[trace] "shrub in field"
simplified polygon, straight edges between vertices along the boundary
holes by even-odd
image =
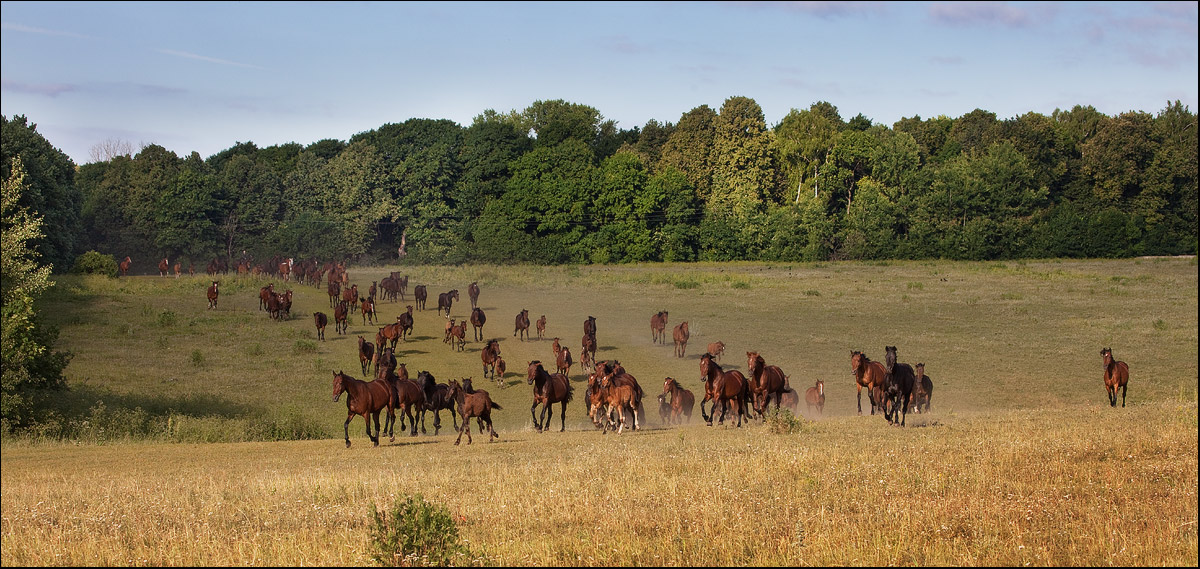
[[[421,494],[407,496],[394,504],[389,511],[380,513],[373,502],[371,506],[373,521],[371,533],[372,559],[383,566],[435,566],[462,565],[465,557],[470,555],[468,548],[460,542],[457,525],[451,513],[444,506],[427,502]]]
[[[802,432],[806,425],[806,420],[802,418],[794,416],[791,411],[786,409],[774,409],[767,414],[765,418],[765,425],[769,432],[776,434],[796,434]]]
[[[96,251],[89,251],[76,257],[72,271],[77,274],[97,274],[115,278],[118,273],[117,262],[113,256],[102,254]]]

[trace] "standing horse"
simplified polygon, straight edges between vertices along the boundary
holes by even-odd
[[[485,421],[490,435],[488,440],[499,437],[494,428],[490,415],[492,410],[502,410],[501,406],[493,402],[488,394],[484,390],[469,394],[465,392],[463,387],[455,380],[450,380],[448,396],[457,403],[459,413],[463,419],[462,427],[459,431],[459,435],[454,444],[458,445],[465,430],[468,437],[468,444],[472,443],[469,425],[469,419],[475,417],[481,421]]]
[[[359,298],[357,284],[353,284],[348,288],[342,290],[341,298],[349,305],[353,306],[358,304]]]
[[[366,376],[368,368],[375,359],[374,352],[374,344],[365,340],[363,336],[359,335],[358,338],[358,352],[363,376]]]
[[[323,341],[325,340],[324,331],[327,324],[328,318],[326,314],[318,311],[314,313],[314,321],[317,332],[318,338]]]
[[[414,288],[414,302],[418,310],[425,310],[427,298],[427,290],[426,285],[416,285]],[[403,299],[403,291],[401,295]]]
[[[749,382],[740,371],[734,370],[726,372],[715,362],[710,354],[706,353],[700,357],[700,369],[705,388],[705,396],[701,403],[701,413],[707,424],[711,427],[717,406],[721,406],[722,414],[717,423],[722,425],[731,403],[737,407],[737,426],[741,427],[743,414],[748,417],[748,408],[750,395]],[[706,413],[704,403],[712,401],[710,412]]]
[[[477,282],[472,282],[468,287],[468,295],[473,309],[477,307],[477,303],[480,291],[479,287]]]
[[[175,278],[179,278],[182,272],[182,263],[177,260],[173,267]]]
[[[682,417],[685,416],[690,424],[690,417],[694,408],[695,398],[692,392],[684,388],[673,378],[667,377],[664,381],[664,387],[662,396],[668,397],[671,411],[669,418],[670,424],[679,424],[683,422]]]
[[[537,336],[539,340],[543,340],[546,324],[546,316],[542,314],[536,322],[536,328]]]
[[[813,408],[815,407],[819,414],[823,414],[823,409],[825,401],[824,384],[822,380],[818,379],[814,387],[811,387],[806,390],[806,400],[808,412],[811,414]]]
[[[777,366],[765,364],[764,358],[758,352],[747,352],[747,359],[754,399],[754,409],[761,416],[765,415],[772,397],[775,401],[777,411],[780,406],[783,393],[791,390],[784,372]]]
[[[486,379],[490,376],[492,380],[497,380],[496,373],[497,364],[500,359],[500,348],[497,340],[493,339],[488,341],[484,348],[481,351],[481,358],[483,366],[483,375]]]
[[[335,327],[335,332],[339,334],[345,334],[348,329],[348,314],[349,310],[346,301],[340,301],[334,311]]]
[[[422,387],[425,394],[426,410],[434,413],[435,436],[439,433],[441,424],[440,419],[440,410],[447,410],[451,413],[454,430],[459,429],[455,402],[449,396],[449,386],[445,384],[438,384],[432,374],[427,371],[422,371],[418,374],[417,383]],[[422,432],[424,432],[424,424],[422,418]]]
[[[374,297],[368,297],[361,300],[361,311],[364,327],[369,321],[373,324],[377,323],[377,317],[375,307]]]
[[[897,348],[893,346],[886,346],[885,367],[888,373],[885,377],[885,391],[890,411],[885,406],[885,416],[891,424],[904,426],[907,412],[916,381],[915,373],[911,366],[905,363],[897,362]],[[895,420],[898,415],[899,421]]]
[[[861,392],[865,386],[868,390],[868,394],[871,407],[871,415],[875,414],[876,407],[883,402],[877,402],[874,391],[875,386],[882,386],[887,372],[883,364],[869,359],[864,353],[857,351],[851,351],[851,360],[850,365],[852,373],[856,378],[858,401],[858,414],[862,415],[861,402]]]
[[[665,344],[665,329],[668,319],[668,311],[660,311],[651,317],[650,324],[652,332],[652,343],[661,343]]]
[[[477,307],[472,309],[470,317],[470,321],[473,327],[474,337],[474,341],[481,341],[483,338],[482,330],[486,320],[486,316],[483,310]]]
[[[437,307],[439,316],[441,312],[445,308],[445,316],[449,317],[453,302],[459,300],[459,294],[457,289],[454,289],[448,292],[439,294]]]
[[[348,415],[344,424],[345,440],[348,449],[351,445],[348,433],[348,426],[354,416],[361,415],[366,423],[366,434],[375,446],[379,446],[379,438],[383,431],[380,427],[379,416],[383,409],[387,409],[387,419],[385,424],[389,429],[394,418],[393,393],[391,386],[385,381],[378,380],[367,382],[356,379],[339,371],[333,374],[333,401],[337,403],[342,393],[346,393]],[[372,435],[370,423],[373,416],[376,434]]]
[[[515,318],[515,322],[514,337],[519,336],[522,341],[528,339],[528,328],[529,326],[528,309],[522,309]]]
[[[536,431],[541,432],[549,430],[549,422],[553,417],[552,405],[560,402],[560,432],[565,432],[565,408],[567,403],[571,401],[573,394],[573,389],[567,376],[561,373],[550,374],[545,370],[540,361],[534,360],[529,362],[527,373],[528,384],[533,386],[533,403],[531,407],[531,413]],[[541,420],[536,412],[538,404],[542,405]]]
[[[208,309],[216,309],[218,301],[219,291],[219,281],[213,281],[211,286],[207,289]]]
[[[1114,361],[1111,348],[1102,348],[1101,353],[1103,361],[1104,373],[1103,378],[1108,394],[1111,406],[1115,408],[1116,402],[1116,393],[1117,389],[1121,389],[1121,399],[1122,407],[1125,407],[1126,394],[1129,375],[1129,368],[1125,361]]]
[[[687,343],[690,336],[688,321],[683,321],[673,329],[673,337],[675,345],[675,354],[677,357],[684,358]]]
[[[123,276],[127,276],[128,271],[130,268],[132,263],[131,259],[128,255],[124,260],[119,263],[120,275]]]

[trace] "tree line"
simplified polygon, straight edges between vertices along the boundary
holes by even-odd
[[[771,127],[754,99],[734,95],[716,110],[702,104],[670,122],[620,129],[593,107],[561,100],[537,101],[522,111],[484,111],[467,127],[445,119],[411,119],[340,139],[265,147],[242,141],[210,157],[180,156],[156,144],[110,152],[80,167],[44,139],[23,115],[3,119],[3,171],[7,180],[15,157],[22,156],[29,187],[20,204],[44,218],[46,230],[36,249],[57,270],[66,270],[80,252],[91,250],[143,259],[187,259],[202,267],[212,257],[237,258],[244,250],[262,260],[274,254],[360,261],[395,260],[402,240],[409,263],[525,262],[542,264],[712,260],[813,261],[848,259],[988,259],[1195,254],[1197,246],[1197,128],[1195,115],[1176,100],[1155,115],[1135,110],[1111,118],[1088,106],[1005,119],[978,109],[960,117],[904,118],[888,128],[860,114],[846,121],[828,101],[793,111]]]

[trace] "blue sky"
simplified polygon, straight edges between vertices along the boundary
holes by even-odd
[[[704,104],[718,110],[729,96],[746,96],[760,103],[769,126],[776,124],[790,111],[828,100],[846,120],[860,113],[889,127],[903,117],[961,116],[979,107],[1004,119],[1087,104],[1110,116],[1133,110],[1156,114],[1174,99],[1197,112],[1197,2],[499,2],[299,3],[15,2],[2,2],[1,111],[6,116],[25,115],[49,141],[81,165],[90,161],[91,148],[108,139],[163,146],[183,156],[195,151],[205,157],[249,140],[262,147],[291,142],[306,144],[325,138],[347,140],[356,133],[414,118],[449,119],[467,127],[483,110],[522,110],[534,101],[560,99],[590,106],[627,129],[655,120],[676,123],[685,112]]]

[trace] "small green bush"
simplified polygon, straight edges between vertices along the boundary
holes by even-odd
[[[806,420],[802,418],[794,416],[791,411],[786,409],[774,409],[769,412],[765,418],[765,425],[768,431],[774,434],[794,434],[802,432],[805,428]]]
[[[164,310],[158,315],[157,322],[160,327],[170,327],[175,325],[178,321],[178,317],[176,313],[170,310]]]
[[[113,256],[102,254],[93,250],[82,254],[77,257],[72,268],[71,272],[77,274],[96,274],[114,278],[118,276],[118,267],[117,262]]]
[[[301,339],[296,341],[294,345],[294,352],[299,355],[305,354],[316,353],[317,351],[317,343],[313,341]]]
[[[460,542],[457,524],[448,509],[441,505],[427,502],[421,494],[407,496],[401,501],[394,503],[390,511],[380,513],[373,502],[371,506],[373,522],[371,533],[372,559],[382,566],[444,566],[465,564],[463,558],[470,555],[468,548]]]

